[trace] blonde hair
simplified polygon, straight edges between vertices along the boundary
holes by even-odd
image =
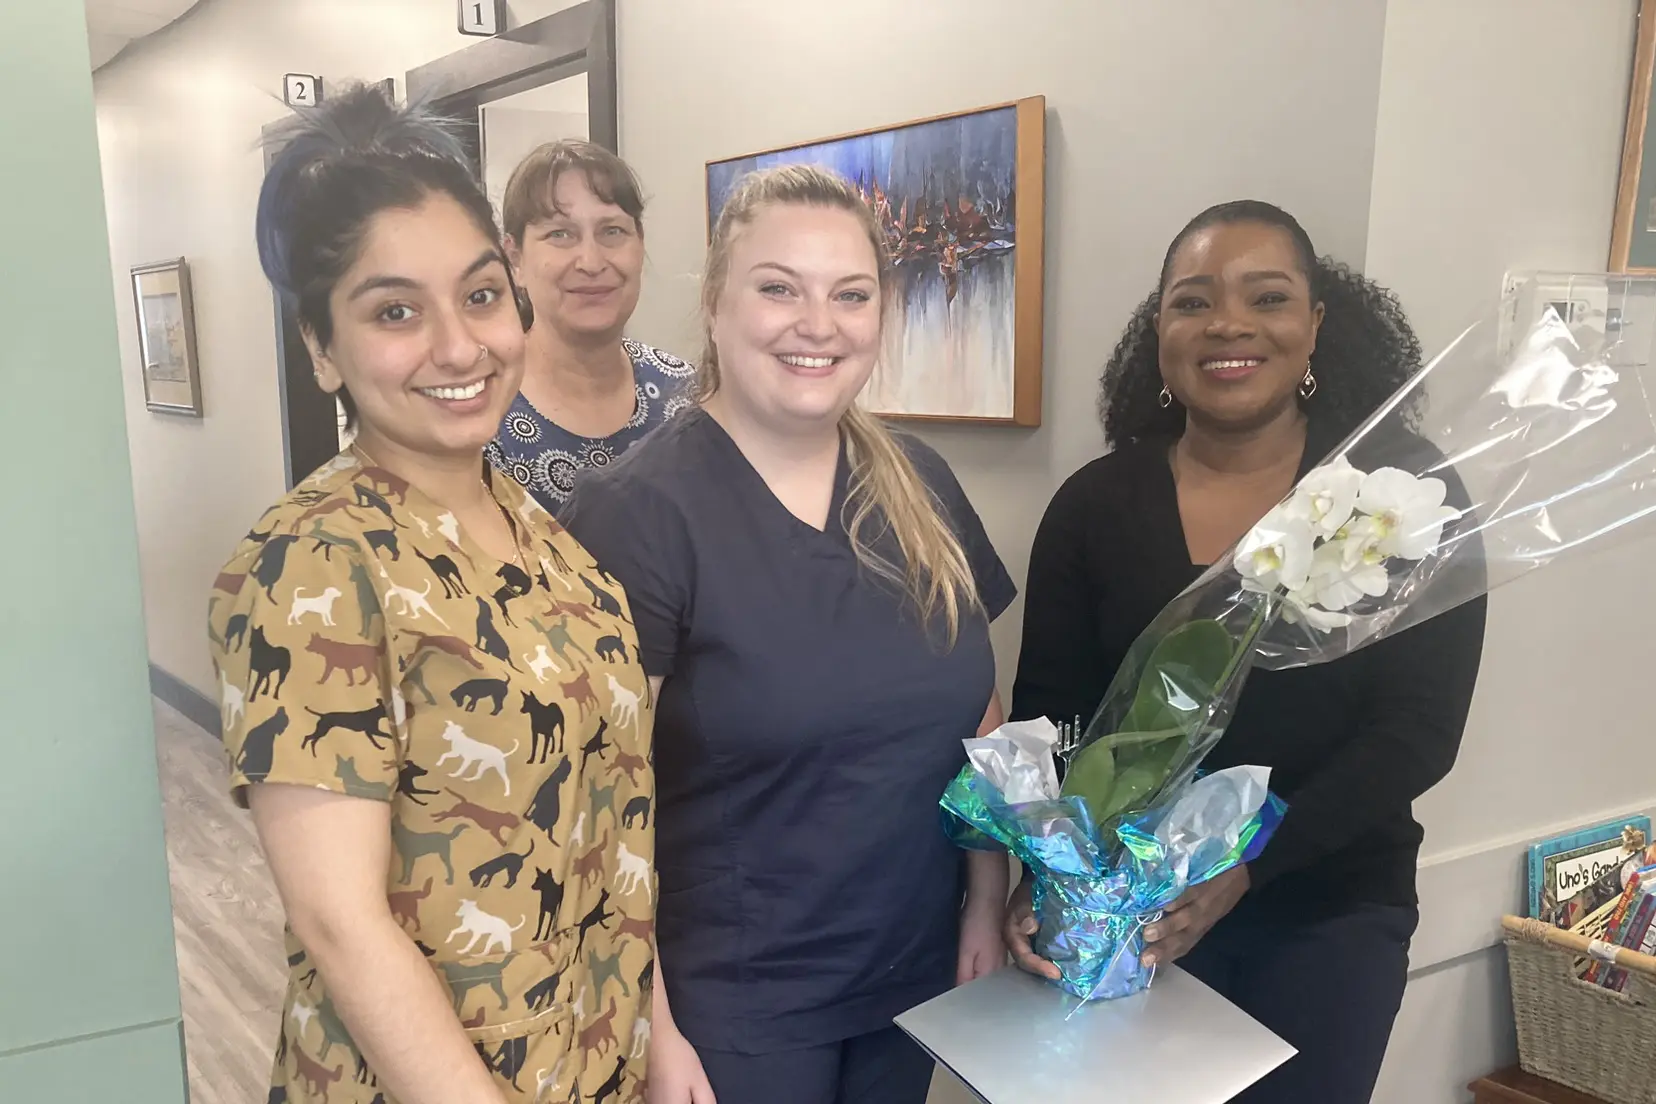
[[[839,420],[852,472],[844,522],[855,553],[863,567],[901,587],[917,608],[925,625],[941,612],[951,648],[957,638],[963,612],[982,608],[974,578],[964,550],[933,494],[898,441],[877,417],[854,403]],[[883,323],[893,295],[893,269],[884,236],[874,214],[855,187],[834,172],[813,166],[791,165],[758,171],[743,178],[723,206],[712,234],[702,286],[704,349],[696,372],[696,399],[706,401],[720,387],[720,367],[712,328],[717,305],[727,283],[732,246],[737,233],[768,205],[808,206],[845,211],[857,219],[877,257]],[[886,527],[893,533],[904,563],[896,565],[874,551],[873,544]]]

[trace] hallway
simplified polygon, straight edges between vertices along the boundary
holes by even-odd
[[[265,1100],[285,981],[281,907],[248,815],[234,807],[226,788],[226,769],[218,741],[169,706],[153,702],[187,1050],[191,1104],[247,1104]]]

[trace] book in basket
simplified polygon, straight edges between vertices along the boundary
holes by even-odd
[[[1597,911],[1613,904],[1622,894],[1632,873],[1642,865],[1642,854],[1651,841],[1651,823],[1648,817],[1633,815],[1537,842],[1528,851],[1528,915],[1560,929],[1572,928]]]

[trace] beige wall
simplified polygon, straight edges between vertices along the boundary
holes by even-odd
[[[533,108],[487,105],[482,108],[483,154],[483,179],[489,196],[499,214],[506,186],[513,170],[524,157],[542,144],[564,138],[587,138],[589,134],[589,118],[585,111],[551,111]]]
[[[1169,236],[1203,205],[1244,195],[1272,199],[1298,214],[1322,248],[1396,286],[1428,346],[1440,344],[1497,292],[1507,267],[1600,268],[1606,251],[1637,0],[1362,0],[1163,5],[1134,0],[912,0],[895,20],[890,0],[778,5],[770,0],[620,0],[620,138],[650,197],[647,287],[634,327],[638,337],[694,354],[696,283],[704,243],[703,168],[705,161],[842,131],[1035,94],[1049,99],[1045,412],[1041,429],[928,428],[924,433],[953,463],[1017,580],[1023,580],[1032,530],[1057,483],[1103,447],[1093,410],[1097,375],[1131,308],[1149,288]],[[283,113],[269,95],[289,68],[372,78],[396,73],[464,45],[442,0],[207,0],[196,13],[99,72],[97,87],[152,658],[199,688],[211,685],[201,628],[202,598],[231,543],[282,486],[271,302],[252,251],[251,224],[261,162],[251,147],[259,126]],[[1462,1101],[1457,1085],[1511,1055],[1503,960],[1491,948],[1494,916],[1515,906],[1521,845],[1555,825],[1656,803],[1656,789],[1631,771],[1580,771],[1569,756],[1587,734],[1606,742],[1608,762],[1626,762],[1641,733],[1608,703],[1570,707],[1561,689],[1638,683],[1636,617],[1651,598],[1631,553],[1523,583],[1496,599],[1487,662],[1461,768],[1420,806],[1429,831],[1415,974],[1378,1102]],[[145,413],[138,390],[126,266],[182,252],[194,266],[207,418],[198,424]],[[996,629],[1004,689],[1016,658],[1018,607]],[[512,0],[518,23],[565,5],[557,0]]]
[[[285,116],[279,97],[285,71],[317,73],[329,80],[397,78],[399,90],[404,72],[476,41],[457,34],[453,5],[435,0],[205,0],[179,22],[134,46],[93,76],[113,264],[151,661],[200,690],[213,684],[205,637],[205,600],[212,578],[240,535],[284,487],[272,296],[259,271],[252,230],[263,159],[256,146],[261,126]],[[132,265],[184,255],[192,268],[205,418],[198,421],[147,412],[143,404],[133,306],[126,275]],[[520,22],[567,7],[573,0],[514,2],[512,12]]]
[[[1637,0],[1389,0],[1368,240],[1368,272],[1397,290],[1426,346],[1440,348],[1497,295],[1508,267],[1596,271],[1606,264],[1633,48]],[[1494,595],[1483,672],[1459,764],[1448,780],[1418,803],[1428,833],[1422,875],[1422,925],[1413,956],[1414,971],[1377,1102],[1461,1100],[1454,1090],[1514,1053],[1504,955],[1494,944],[1498,915],[1518,909],[1522,846],[1549,831],[1656,805],[1656,785],[1647,772],[1587,766],[1640,761],[1651,737],[1621,688],[1645,685],[1651,591],[1647,548],[1616,552],[1526,579]]]
[[[1045,407],[1042,429],[929,428],[922,433],[954,466],[1015,578],[1022,583],[1032,534],[1047,500],[1064,477],[1100,451],[1103,435],[1093,414],[1097,375],[1132,306],[1151,289],[1167,242],[1187,218],[1211,203],[1246,195],[1273,198],[1297,212],[1322,246],[1360,264],[1366,240],[1384,3],[1147,4],[1139,0],[1079,3],[1068,0],[931,0],[903,5],[901,20],[886,0],[781,5],[762,0],[679,0],[622,4],[621,140],[651,196],[648,243],[653,269],[638,316],[640,327],[678,352],[695,353],[696,278],[705,246],[704,162],[812,138],[1036,94],[1046,95],[1049,113]],[[1022,605],[1004,616],[995,631],[1004,691],[1010,690]]]
[[[559,81],[532,88],[486,105],[481,109],[483,179],[490,198],[500,211],[506,185],[514,168],[528,154],[543,143],[565,138],[589,138],[589,126],[587,77],[582,73]]]
[[[1602,270],[1606,265],[1633,49],[1636,0],[1465,0],[1449,6],[1431,0],[1390,0],[1368,249],[1368,272],[1397,290],[1427,347],[1442,347],[1498,295],[1506,269]],[[1594,685],[1637,685],[1647,664],[1648,551],[1630,549],[1527,578],[1495,595],[1485,668],[1458,775],[1421,802],[1437,851],[1449,851],[1656,797],[1656,783],[1636,771],[1594,772],[1559,770],[1557,740],[1592,736],[1613,760],[1618,739],[1630,754],[1649,737],[1629,723],[1624,698],[1590,692]]]

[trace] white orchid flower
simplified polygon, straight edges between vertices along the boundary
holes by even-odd
[[[1445,523],[1459,515],[1459,510],[1442,505],[1446,494],[1446,484],[1437,478],[1418,478],[1396,468],[1378,468],[1364,477],[1355,507],[1378,526],[1378,534],[1373,543],[1380,556],[1420,560],[1436,551]]]
[[[1326,539],[1334,537],[1350,519],[1364,480],[1364,473],[1355,467],[1343,455],[1311,471],[1296,487],[1290,508],[1292,513],[1306,517],[1316,536]]]
[[[1353,619],[1351,615],[1345,612],[1325,610],[1306,600],[1300,592],[1289,591],[1282,609],[1282,619],[1291,624],[1304,622],[1316,630],[1325,633],[1349,625]]]
[[[1234,565],[1246,583],[1254,589],[1270,591],[1280,588],[1292,591],[1304,587],[1311,567],[1314,537],[1310,524],[1305,518],[1293,515],[1286,505],[1279,505],[1266,514],[1242,539],[1233,558]]]
[[[1326,542],[1316,549],[1306,585],[1302,592],[1308,601],[1329,611],[1344,610],[1365,597],[1380,597],[1389,590],[1390,578],[1383,557],[1373,542],[1358,535],[1371,529],[1369,518],[1358,518],[1346,529],[1358,531],[1345,539]]]
[[[1373,558],[1383,561],[1385,557],[1379,553],[1378,547],[1381,541],[1387,537],[1389,529],[1380,519],[1359,513],[1348,521],[1332,543],[1340,550],[1344,566],[1349,569],[1361,561]]]

